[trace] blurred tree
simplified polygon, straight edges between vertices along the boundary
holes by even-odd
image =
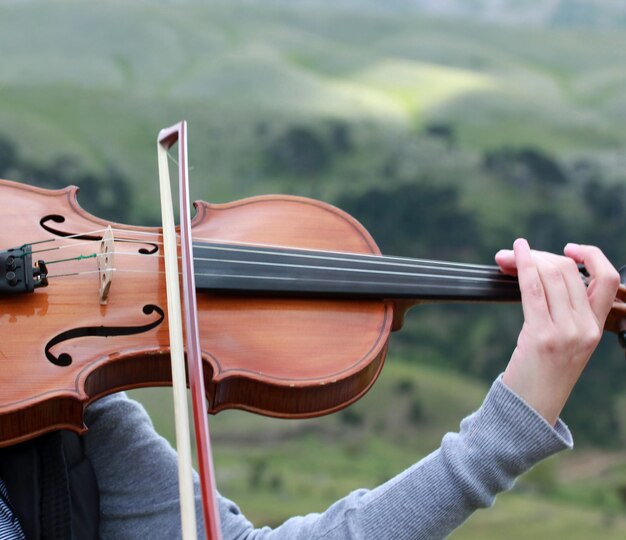
[[[623,240],[626,229],[626,181],[612,184],[602,178],[595,177],[586,181],[582,187],[582,196],[581,207],[587,210],[589,216],[585,223],[585,230],[580,233],[585,242],[599,245],[617,267],[626,264],[626,247]]]
[[[17,150],[12,142],[4,138],[0,137],[0,176],[3,176],[14,167],[17,161]]]
[[[567,183],[568,178],[556,160],[541,150],[533,148],[523,148],[519,149],[506,147],[498,149],[485,151],[483,158],[483,167],[490,172],[498,176],[521,190],[527,190],[539,187],[561,186]]]
[[[375,188],[356,195],[349,195],[339,198],[339,206],[360,220],[377,241],[385,253],[391,254],[454,260],[461,258],[459,252],[465,255],[475,251],[480,237],[476,215],[461,207],[459,188],[451,185],[437,185],[424,182],[403,185],[386,190]]]
[[[353,149],[352,135],[350,125],[344,121],[334,120],[329,123],[330,137],[330,143],[332,148],[336,154],[344,154],[352,151]]]
[[[569,220],[562,217],[550,207],[545,207],[530,210],[525,217],[523,227],[526,236],[535,248],[555,252],[560,252],[565,244],[574,237],[577,237],[574,233],[570,225]]]
[[[626,382],[624,362],[624,353],[618,345],[616,336],[606,334],[603,339],[594,356],[586,368],[585,372],[574,390],[563,413],[563,417],[576,435],[577,441],[582,444],[593,444],[608,447],[620,447],[619,418],[617,408],[617,399],[626,389]]]
[[[98,174],[84,170],[78,159],[71,156],[60,156],[50,163],[43,165],[32,162],[20,157],[15,145],[10,141],[0,138],[0,174],[10,171],[13,179],[22,180],[47,189],[60,189],[72,184],[79,187],[81,191],[81,202],[88,211],[97,216],[108,220],[120,222],[128,222],[132,211],[133,195],[129,181],[117,169],[110,167],[103,173]]]
[[[315,132],[308,128],[299,126],[291,127],[283,134],[270,144],[268,151],[269,168],[273,172],[280,174],[294,174],[309,177],[320,174],[328,169],[330,158],[329,152],[322,138]]]
[[[440,139],[446,143],[451,148],[456,145],[456,133],[453,125],[448,123],[430,123],[425,126],[424,131],[427,136]]]

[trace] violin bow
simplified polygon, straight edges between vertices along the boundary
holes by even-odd
[[[187,157],[187,123],[182,121],[158,133],[157,149],[163,229],[163,244],[165,265],[173,391],[176,426],[176,441],[179,465],[179,484],[183,540],[197,538],[196,520],[186,388],[184,342],[186,346],[188,374],[192,400],[203,508],[205,535],[210,540],[222,540],[207,416],[206,398],[198,326],[191,229]],[[180,210],[180,242],[182,269],[182,286],[184,299],[185,339],[183,333],[178,261],[178,255],[167,151],[178,141],[179,196]]]

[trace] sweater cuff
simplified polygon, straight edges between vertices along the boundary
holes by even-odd
[[[544,418],[504,383],[501,374],[494,382],[486,397],[482,407],[473,415],[463,421],[461,425],[461,434],[465,436],[470,447],[489,448],[498,439],[500,448],[496,458],[509,474],[517,476],[525,472],[538,462],[560,451],[573,448],[573,438],[566,424],[559,418],[553,427]],[[488,440],[491,444],[485,445]]]

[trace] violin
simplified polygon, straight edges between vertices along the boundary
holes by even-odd
[[[516,278],[501,274],[496,267],[382,256],[372,237],[354,218],[335,207],[317,200],[273,194],[223,204],[195,203],[193,254],[206,400],[211,414],[231,407],[282,418],[302,418],[333,413],[358,399],[373,385],[383,365],[390,333],[401,328],[406,311],[416,303],[449,301],[510,302],[521,298]],[[0,355],[2,366],[0,386],[0,446],[11,445],[59,428],[84,433],[83,410],[91,402],[107,394],[130,388],[171,385],[161,229],[108,223],[80,208],[75,187],[52,191],[0,179],[4,226],[0,234]],[[621,286],[605,328],[621,335],[626,329],[626,288]]]
[[[372,238],[357,220],[335,207],[320,201],[285,195],[267,195],[221,204],[195,202],[193,255],[206,400],[211,414],[231,407],[280,418],[301,418],[329,414],[349,405],[368,391],[382,369],[390,333],[401,328],[407,309],[420,302],[518,302],[520,294],[516,278],[499,273],[498,267],[383,256]],[[60,428],[84,433],[83,414],[86,405],[104,395],[126,389],[171,384],[161,229],[110,223],[86,212],[77,203],[77,188],[47,190],[0,179],[4,226],[0,234],[0,357],[0,447],[17,443]],[[605,328],[621,335],[626,331],[626,288],[621,286]]]

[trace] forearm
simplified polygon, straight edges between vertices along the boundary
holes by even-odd
[[[495,382],[480,410],[462,422],[460,432],[447,434],[443,439],[441,447],[415,465],[374,490],[357,490],[333,505],[326,512],[291,519],[273,531],[267,528],[255,530],[242,516],[225,516],[224,522],[225,538],[268,539],[374,539],[378,538],[409,539],[433,539],[445,537],[479,508],[490,506],[499,492],[509,489],[517,477],[539,461],[559,451],[572,446],[571,437],[565,425],[559,422],[554,429],[499,381]]]
[[[470,516],[476,509],[491,506],[498,493],[511,488],[516,478],[541,460],[561,450],[572,446],[571,437],[566,427],[560,422],[555,429],[497,380],[480,410],[463,421],[459,433],[449,433],[443,439],[441,448],[396,478],[367,495],[362,505],[361,516],[363,538],[376,538],[376,532],[383,523],[391,524],[385,534],[398,540],[405,538],[441,538],[446,536]]]
[[[443,439],[441,448],[388,482],[373,490],[358,490],[334,504],[324,513],[292,518],[279,527],[255,529],[232,502],[220,497],[220,513],[225,539],[266,539],[270,540],[319,539],[442,538],[463,522],[474,510],[491,505],[497,493],[510,488],[516,477],[544,458],[571,445],[570,433],[560,422],[555,429],[497,380],[480,409],[462,422],[460,432],[447,434]],[[101,538],[175,538],[180,536],[176,458],[169,444],[155,433],[145,412],[140,405],[120,395],[107,398],[91,407],[86,418],[90,430],[86,437],[86,449],[94,467],[101,492]]]

